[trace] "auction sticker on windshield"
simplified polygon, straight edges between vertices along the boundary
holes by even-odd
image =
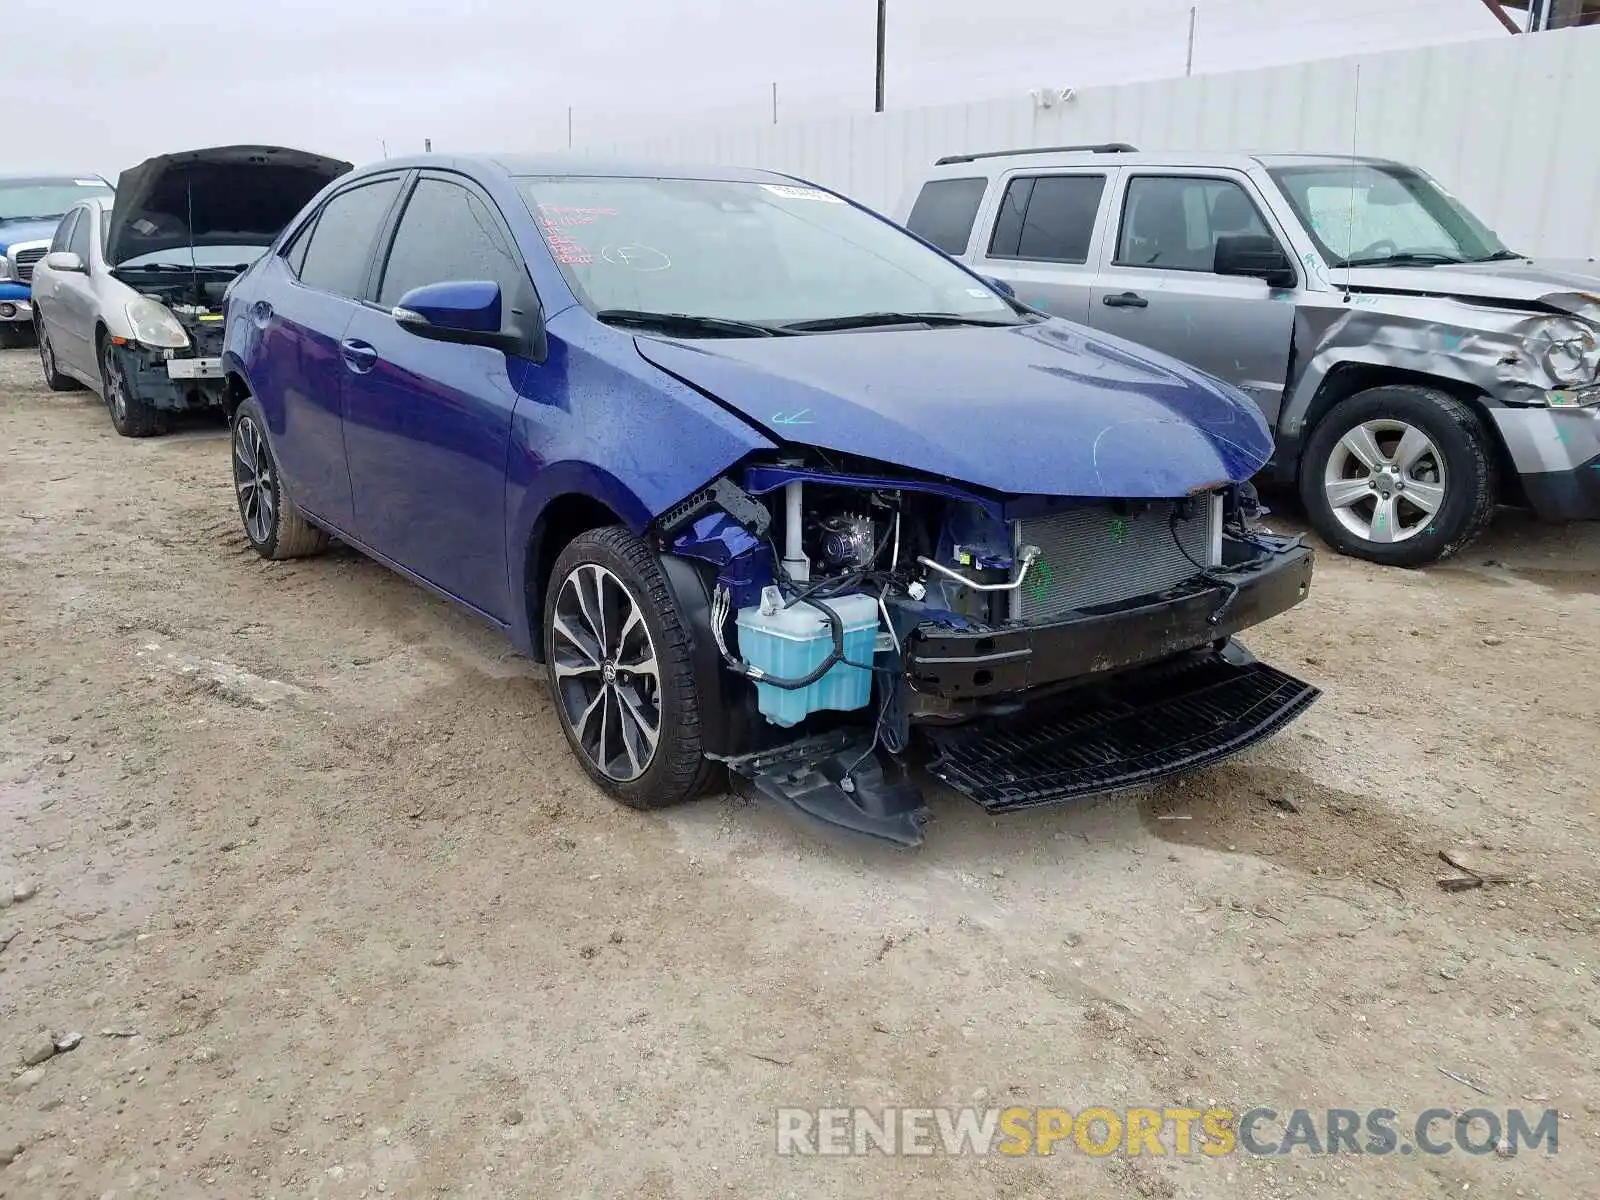
[[[844,203],[840,198],[819,189],[788,185],[777,185],[763,184],[763,189],[772,194],[788,199],[799,199],[821,201],[831,203]]]

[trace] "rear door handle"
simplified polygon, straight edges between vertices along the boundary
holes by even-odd
[[[363,374],[370,371],[376,366],[379,356],[375,348],[366,342],[354,339],[346,339],[340,343],[341,355],[348,369],[357,374]]]
[[[1108,307],[1143,308],[1148,307],[1148,300],[1134,292],[1129,291],[1123,293],[1106,295],[1102,297],[1102,303]]]

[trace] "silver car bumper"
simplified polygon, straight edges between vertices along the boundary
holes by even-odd
[[[33,312],[30,302],[23,300],[14,300],[0,299],[0,322],[32,322]]]

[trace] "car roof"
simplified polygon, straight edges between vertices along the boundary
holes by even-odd
[[[1023,166],[1052,169],[1066,167],[1118,167],[1194,169],[1217,168],[1247,171],[1257,167],[1274,168],[1296,166],[1369,164],[1374,165],[1399,165],[1388,159],[1336,154],[1227,152],[1165,152],[1107,148],[1017,150],[1001,152],[974,152],[938,161],[927,174],[931,178],[971,177],[976,174],[995,176]]]
[[[792,177],[769,171],[709,164],[680,164],[634,159],[607,159],[577,155],[538,155],[491,153],[454,155],[433,153],[379,161],[365,165],[358,173],[367,174],[380,170],[437,168],[462,170],[468,173],[486,170],[514,177],[569,176],[580,177],[676,178],[743,182],[763,182],[786,181]]]
[[[25,181],[56,182],[92,180],[108,187],[112,185],[97,172],[47,171],[24,172],[0,172],[0,183],[7,183]]]

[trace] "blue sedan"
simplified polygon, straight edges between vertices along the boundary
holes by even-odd
[[[1260,530],[1249,479],[1268,459],[1272,440],[1255,404],[1230,387],[1166,357],[1033,311],[918,238],[834,192],[768,172],[433,155],[371,165],[330,183],[227,292],[223,361],[239,510],[249,542],[268,559],[312,554],[337,537],[494,624],[546,668],[566,738],[593,781],[623,803],[649,809],[688,799],[727,771],[758,794],[822,824],[906,845],[920,841],[927,807],[908,767],[914,745],[932,746],[931,772],[993,812],[1069,799],[1203,765],[1263,738],[1303,711],[1317,691],[1254,660],[1231,635],[1303,600],[1312,568],[1310,549]]]

